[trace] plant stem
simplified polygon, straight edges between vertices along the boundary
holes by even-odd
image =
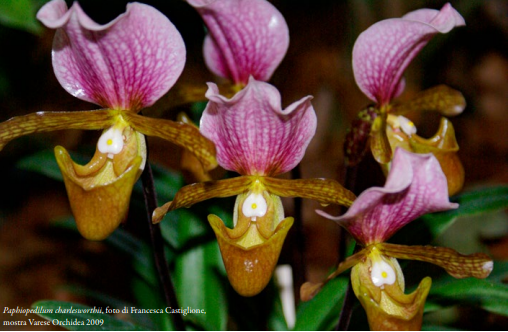
[[[160,283],[163,290],[165,301],[168,307],[176,308],[180,308],[177,299],[173,284],[171,278],[164,250],[164,243],[159,224],[152,224],[152,214],[157,206],[157,200],[154,183],[152,170],[149,162],[147,162],[144,171],[141,176],[143,188],[143,193],[146,207],[148,224],[151,242],[156,266],[158,273]],[[181,331],[185,331],[185,324],[181,315],[182,314],[170,314],[175,329]]]
[[[347,291],[346,291],[341,312],[340,314],[338,323],[335,330],[338,331],[347,331],[349,326],[353,309],[354,301],[354,293],[352,288],[351,281],[349,281]]]
[[[354,293],[352,287],[350,279],[348,283],[348,288],[345,295],[342,308],[336,328],[337,331],[344,331],[348,330],[349,324],[351,319],[352,311],[354,303]],[[353,192],[355,192],[357,170],[356,166],[351,167],[345,165],[345,173],[344,177],[345,181],[345,187]],[[339,234],[340,246],[339,259],[340,259],[339,263],[345,259],[346,243],[347,239],[347,235],[343,228]]]

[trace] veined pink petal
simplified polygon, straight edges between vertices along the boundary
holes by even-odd
[[[353,68],[356,81],[360,89],[367,97],[381,105],[387,104],[404,90],[402,76],[403,72],[412,60],[434,35],[438,33],[447,33],[455,27],[465,25],[464,19],[448,2],[441,10],[423,9],[408,13],[404,17],[384,20],[372,25],[359,36],[353,48]]]
[[[151,6],[138,3],[127,4],[127,11],[106,25],[100,25],[92,21],[83,11],[76,1],[68,11],[64,0],[53,0],[39,10],[37,17],[47,27],[57,29],[53,44],[53,65],[56,77],[62,86],[75,97],[110,108],[136,111],[152,104],[170,89],[182,72],[185,61],[185,46],[179,33],[171,22],[161,13]]]
[[[206,94],[209,101],[201,119],[200,129],[203,135],[215,143],[217,150],[217,162],[226,169],[235,171],[243,175],[274,175],[286,172],[295,167],[301,160],[310,141],[316,130],[316,115],[310,101],[312,97],[308,96],[301,99],[282,110],[281,105],[280,94],[277,89],[268,83],[257,81],[251,77],[247,86],[230,99],[220,95],[217,86],[212,83],[208,83],[209,88]]]
[[[370,188],[363,192],[354,202],[346,214],[338,217],[333,217],[321,211],[316,211],[321,215],[336,222],[347,229],[359,242],[366,245],[383,242],[389,238],[398,230],[406,224],[424,214],[434,212],[457,208],[458,204],[449,202],[447,186],[447,181],[436,158],[431,154],[413,154],[401,148],[397,148],[385,186],[381,188],[377,187]]]
[[[203,50],[206,63],[209,68],[214,74],[231,79],[236,83],[246,84],[251,74],[256,80],[268,81],[282,60],[286,53],[289,43],[289,34],[287,25],[281,13],[271,4],[265,0],[188,0],[189,3],[197,9],[208,27],[209,33],[205,39]]]

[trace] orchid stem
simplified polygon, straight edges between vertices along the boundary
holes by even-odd
[[[349,281],[347,290],[344,297],[342,309],[335,330],[340,331],[344,331],[348,330],[349,325],[353,309],[354,301],[354,293],[352,287],[350,279]],[[349,166],[345,165],[345,169],[344,176],[345,187],[355,193],[357,166]],[[339,245],[340,250],[339,255],[339,263],[343,261],[346,257],[346,248],[347,234],[342,228],[339,234],[339,240],[341,241]],[[355,253],[357,250],[355,247]]]
[[[300,294],[299,294],[301,287],[305,281],[306,276],[305,255],[305,242],[303,225],[302,218],[302,199],[299,197],[294,197],[294,213],[296,236],[296,248],[293,249],[293,274],[295,294],[295,299],[300,299]],[[291,175],[293,179],[300,179],[301,177],[300,165],[298,165],[291,170]]]
[[[152,247],[156,266],[158,273],[160,283],[162,287],[165,300],[167,306],[173,308],[180,308],[177,299],[173,284],[171,278],[164,250],[164,243],[159,224],[152,224],[152,214],[157,206],[157,200],[154,183],[152,170],[149,162],[147,162],[145,169],[141,176],[143,191],[147,213],[147,218],[149,227],[150,239]],[[181,314],[171,314],[172,321],[176,330],[182,331],[186,330],[184,321]]]
[[[339,318],[335,331],[347,331],[348,329],[352,314],[354,302],[354,293],[352,288],[351,281],[348,282],[348,287],[346,291],[341,312]]]

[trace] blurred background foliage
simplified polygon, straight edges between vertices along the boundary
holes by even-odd
[[[451,3],[465,17],[467,26],[436,37],[413,62],[406,72],[407,89],[400,99],[408,99],[420,90],[442,83],[464,92],[468,105],[464,113],[453,120],[466,173],[465,194],[453,199],[464,205],[459,216],[430,216],[411,224],[392,240],[398,243],[427,244],[431,241],[467,254],[479,251],[487,252],[498,261],[492,276],[487,281],[467,280],[455,281],[428,264],[409,262],[406,277],[410,290],[424,275],[432,275],[434,282],[424,318],[425,329],[508,329],[506,288],[508,248],[508,224],[506,211],[508,174],[508,115],[508,2],[501,0],[486,1],[458,0]],[[105,242],[89,242],[76,233],[61,177],[51,150],[58,143],[73,152],[73,158],[84,163],[92,156],[99,133],[69,130],[20,138],[8,144],[0,154],[1,195],[0,207],[0,307],[27,307],[39,300],[71,301],[87,305],[121,307],[125,305],[149,308],[165,307],[158,286],[147,238],[144,207],[140,183],[135,189],[127,222]],[[350,122],[369,102],[355,85],[351,65],[351,49],[359,33],[378,20],[399,16],[421,7],[440,8],[446,1],[361,0],[335,1],[273,0],[273,4],[283,13],[289,26],[291,41],[287,56],[270,81],[281,91],[284,105],[311,93],[318,118],[318,130],[300,166],[302,178],[325,177],[342,180],[342,142]],[[259,295],[248,299],[238,296],[229,286],[213,233],[206,221],[206,215],[212,211],[230,222],[234,199],[220,199],[168,214],[161,226],[180,305],[207,309],[207,316],[187,315],[186,321],[190,329],[287,329],[275,282]],[[68,95],[57,82],[51,67],[51,46],[54,32],[35,21],[35,14],[46,0],[1,0],[0,6],[0,121],[38,111],[91,110],[94,106]],[[205,30],[198,14],[182,0],[144,0],[166,14],[181,32],[187,47],[187,65],[177,85],[161,100],[145,111],[146,115],[175,119],[179,112],[186,111],[197,124],[203,105],[175,105],[176,93],[185,86],[217,80],[204,67],[201,48]],[[304,201],[302,215],[304,243],[299,242],[293,229],[288,236],[279,263],[295,264],[297,247],[304,252],[305,275],[295,275],[295,284],[302,280],[319,281],[336,265],[341,250],[338,226],[317,216],[313,211],[320,206],[316,202]],[[298,306],[296,329],[331,329],[335,326],[347,283],[346,276],[333,281],[312,301]],[[171,199],[178,188],[192,179],[180,171],[180,148],[151,137],[148,142],[155,174],[157,193],[161,203]],[[81,0],[82,7],[97,22],[106,23],[124,11],[127,0]],[[161,329],[173,326],[166,315],[117,315],[110,327]],[[358,180],[361,189],[385,182],[375,162],[362,163]],[[438,126],[439,116],[410,114],[423,137],[432,137]],[[350,329],[366,329],[364,311],[356,304]],[[293,200],[285,200],[286,215],[293,215]],[[338,214],[339,208],[329,207],[328,212]]]

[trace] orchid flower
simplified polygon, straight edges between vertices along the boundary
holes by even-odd
[[[41,112],[13,118],[0,124],[0,148],[16,137],[33,133],[67,129],[104,129],[98,142],[95,155],[87,165],[82,166],[74,163],[65,149],[59,145],[55,149],[55,155],[64,179],[72,210],[79,230],[85,238],[95,240],[105,239],[126,217],[133,185],[139,177],[146,163],[146,145],[144,135],[157,136],[184,147],[194,153],[208,170],[216,166],[213,144],[199,133],[199,129],[186,124],[146,117],[136,114],[142,109],[151,105],[171,88],[183,70],[185,59],[185,46],[179,33],[171,22],[161,13],[150,6],[138,3],[129,4],[125,13],[106,25],[100,25],[92,21],[83,11],[76,1],[69,10],[64,0],[53,0],[41,8],[36,17],[49,28],[56,29],[53,45],[52,61],[55,74],[60,84],[72,95],[83,100],[99,105],[105,109],[76,112]]]
[[[201,16],[207,27],[208,32],[203,43],[203,52],[205,63],[212,73],[227,80],[219,84],[221,92],[224,96],[231,97],[245,86],[251,76],[260,81],[268,81],[286,54],[289,43],[289,31],[283,16],[272,4],[265,0],[186,0]],[[207,181],[213,179],[208,173],[202,170],[201,164],[195,162],[195,158],[186,151],[183,151],[181,167],[200,181]],[[206,90],[201,86],[182,85],[178,95],[180,100],[187,102],[204,100]]]
[[[335,218],[322,211],[316,211],[321,215],[336,222],[347,230],[362,248],[339,265],[336,271],[328,277],[328,281],[352,266],[351,278],[353,289],[365,310],[372,330],[391,330],[404,329],[415,330],[421,327],[424,303],[431,285],[430,277],[424,278],[417,289],[412,294],[404,294],[404,278],[400,267],[396,259],[418,260],[435,264],[443,268],[452,276],[458,278],[472,277],[486,278],[493,269],[493,262],[487,255],[479,253],[470,255],[462,255],[451,249],[428,246],[409,246],[385,243],[394,233],[413,220],[424,214],[458,208],[458,204],[449,202],[447,188],[447,181],[436,158],[431,154],[413,154],[397,147],[384,188],[374,187],[366,190],[356,199],[346,214]],[[302,286],[302,298],[306,300],[311,299],[325,283],[307,283]]]
[[[187,0],[201,15],[208,29],[208,34],[205,38],[203,48],[204,58],[207,66],[216,75],[230,80],[240,88],[247,84],[251,75],[258,81],[268,81],[284,57],[289,46],[289,34],[287,25],[281,13],[271,4],[265,0]]]
[[[376,104],[367,108],[360,113],[346,139],[345,152],[349,164],[354,165],[359,162],[365,153],[370,133],[370,148],[375,159],[382,164],[386,164],[392,159],[392,151],[399,145],[413,152],[422,153],[432,152],[436,155],[448,180],[449,195],[453,195],[461,189],[464,181],[464,171],[456,153],[458,149],[452,124],[446,119],[442,120],[441,128],[435,136],[427,140],[416,135],[416,126],[403,115],[410,111],[437,111],[448,116],[460,114],[465,107],[465,100],[461,93],[446,86],[442,85],[423,91],[408,103],[399,104],[391,102],[404,91],[405,81],[402,75],[407,66],[432,37],[439,33],[447,33],[455,27],[465,25],[465,20],[448,2],[441,10],[422,9],[411,12],[400,18],[383,20],[371,26],[358,37],[353,49],[353,70],[357,84],[362,92]]]
[[[217,162],[225,169],[239,173],[241,176],[223,180],[203,182],[185,186],[179,190],[172,201],[154,211],[153,222],[159,222],[167,212],[183,207],[189,207],[198,202],[215,197],[237,196],[233,214],[234,228],[228,229],[217,215],[209,215],[208,220],[216,234],[229,279],[234,289],[241,295],[252,296],[259,293],[269,281],[278,259],[283,242],[293,222],[293,217],[285,217],[280,197],[300,197],[314,199],[324,204],[351,205],[355,196],[335,181],[322,179],[302,179],[290,180],[280,179],[273,177],[289,171],[300,162],[316,129],[316,116],[308,95],[282,110],[280,95],[277,89],[268,83],[258,81],[251,77],[247,86],[230,99],[220,95],[217,85],[209,82],[206,96],[209,100],[201,120],[200,129],[203,135],[215,143],[217,150]]]

